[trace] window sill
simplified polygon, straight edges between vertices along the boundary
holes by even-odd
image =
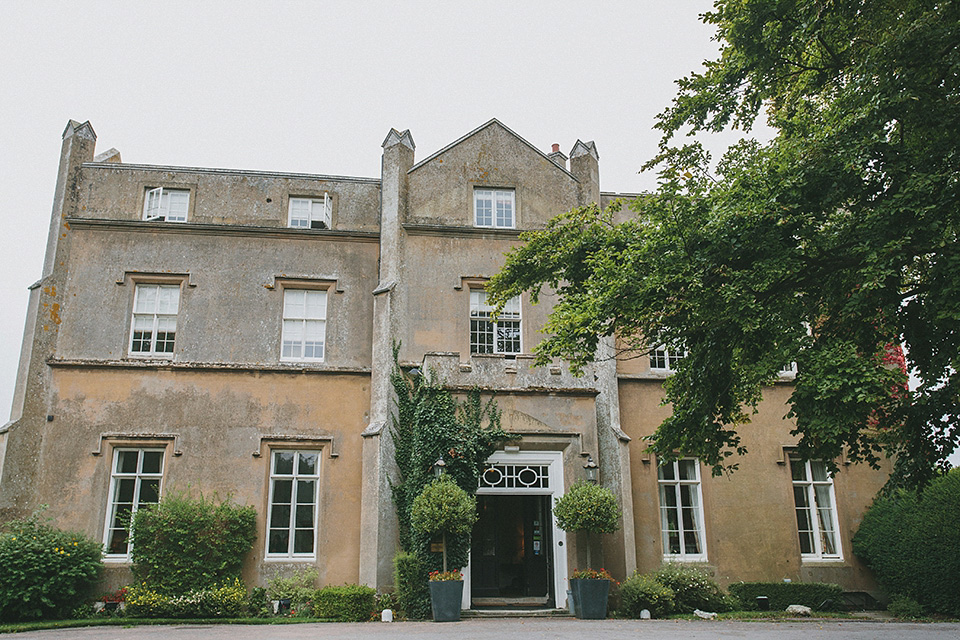
[[[819,565],[828,566],[834,566],[845,563],[842,557],[831,558],[811,557],[801,556],[801,563],[805,566],[815,566]]]
[[[708,559],[706,555],[694,556],[689,555],[685,556],[669,555],[664,555],[663,558],[664,562],[677,563],[692,564],[696,563],[698,564],[707,563]]]
[[[130,556],[113,556],[105,555],[103,558],[103,562],[106,564],[125,565],[129,565],[132,561]]]
[[[264,558],[264,561],[270,563],[293,563],[316,562],[317,557],[315,555],[311,556],[268,556]]]

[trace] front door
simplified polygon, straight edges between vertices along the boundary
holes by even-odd
[[[471,589],[473,606],[507,606],[554,607],[555,599],[552,568],[553,560],[551,497],[546,495],[516,494],[477,495],[479,517],[474,529],[471,562]]]

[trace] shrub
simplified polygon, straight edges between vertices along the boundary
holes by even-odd
[[[664,565],[652,576],[663,585],[670,588],[674,593],[675,606],[674,611],[678,613],[691,613],[696,609],[713,612],[731,611],[735,607],[735,603],[710,577],[706,571],[699,567],[670,563]]]
[[[267,596],[267,590],[262,587],[256,587],[251,590],[246,602],[247,614],[252,617],[256,617],[260,618],[269,617],[272,613],[272,608]]]
[[[444,475],[430,483],[413,501],[410,526],[416,531],[431,534],[441,533],[460,534],[469,534],[477,518],[475,498],[462,489],[448,476]]]
[[[309,612],[316,592],[316,581],[318,577],[318,571],[314,568],[295,570],[291,577],[277,575],[268,582],[267,591],[268,600],[290,599],[291,611],[305,614]]]
[[[40,521],[39,511],[28,518],[7,523],[0,534],[0,620],[7,621],[68,617],[88,597],[99,578],[102,567],[102,546],[78,533],[62,531]]]
[[[880,584],[888,593],[912,598],[928,611],[960,617],[960,590],[956,586],[956,578],[960,573],[960,503],[960,469],[955,469],[936,479],[919,495],[914,491],[901,490],[877,499],[866,513],[853,541],[853,550],[874,572]]]
[[[554,510],[558,526],[565,531],[584,531],[592,533],[613,533],[618,530],[621,511],[615,495],[608,489],[583,480],[574,484],[567,493],[556,500]]]
[[[769,598],[770,609],[781,611],[792,604],[804,605],[816,610],[820,609],[821,605],[828,600],[836,602],[842,597],[842,589],[839,585],[826,583],[772,582],[741,582],[732,584],[729,588],[730,593],[738,599],[743,610],[757,610],[756,597],[765,596]]]
[[[126,604],[126,616],[145,618],[235,618],[243,616],[247,609],[247,595],[245,587],[239,579],[234,580],[211,588],[191,591],[185,594],[173,597],[161,593],[143,584],[133,585],[128,588]]]
[[[398,553],[394,559],[394,579],[397,607],[408,619],[428,619],[431,615],[430,596],[426,568],[422,559],[416,555],[409,553]]]
[[[253,507],[240,507],[228,502],[216,504],[201,497],[196,499],[184,494],[175,494],[164,497],[159,504],[138,510],[134,516],[131,529],[133,574],[137,582],[144,582],[159,593],[171,596],[204,590],[239,577],[244,557],[250,549],[255,538],[256,512]]]
[[[889,603],[887,608],[888,612],[897,618],[904,619],[914,619],[923,617],[923,613],[922,606],[915,600],[906,596],[894,596]]]
[[[318,590],[313,597],[313,611],[315,616],[321,618],[335,619],[342,622],[361,622],[369,620],[376,608],[376,590],[367,586],[359,585],[344,585],[342,586],[328,586]]]
[[[673,591],[659,582],[651,576],[636,573],[621,584],[619,589],[620,603],[618,615],[631,618],[639,618],[642,610],[646,609],[650,611],[652,617],[659,618],[670,614],[674,609],[675,604]]]

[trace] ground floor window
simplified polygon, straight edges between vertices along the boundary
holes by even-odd
[[[270,490],[268,517],[267,557],[314,558],[317,532],[317,511],[320,456],[320,451],[273,451],[271,457]]]
[[[135,449],[119,448],[115,449],[111,475],[110,500],[104,540],[107,556],[119,558],[128,557],[130,552],[129,529],[131,518],[138,508],[159,502],[163,469],[164,449]]]
[[[699,464],[696,458],[685,458],[680,460],[664,463],[659,466],[658,473],[662,542],[664,558],[670,560],[695,561],[703,561],[707,559],[704,541],[704,521]]]
[[[841,559],[841,551],[838,543],[836,506],[832,476],[823,460],[805,461],[791,457],[790,463],[793,486],[800,547],[802,557],[810,559]]]

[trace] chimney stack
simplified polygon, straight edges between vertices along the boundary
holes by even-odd
[[[562,168],[566,169],[567,156],[560,151],[560,145],[557,143],[552,143],[552,151],[547,156],[549,159]]]

